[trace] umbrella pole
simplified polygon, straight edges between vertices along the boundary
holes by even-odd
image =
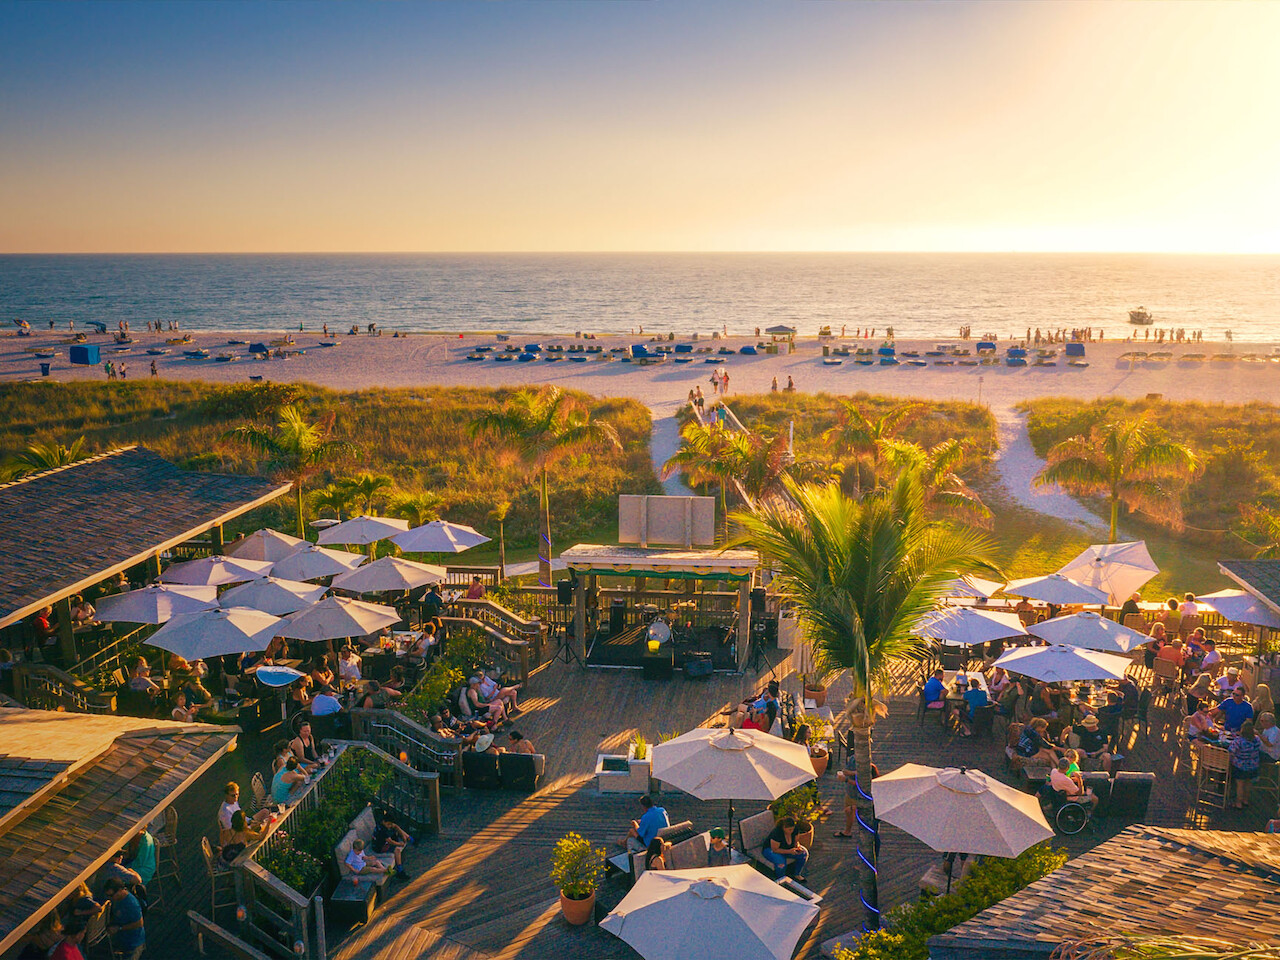
[[[734,812],[733,800],[730,798],[728,808],[728,828],[727,841],[729,846],[732,847],[733,837],[732,831]]]

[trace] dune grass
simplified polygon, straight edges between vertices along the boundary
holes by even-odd
[[[518,555],[535,544],[537,520],[537,488],[525,467],[490,439],[472,439],[466,427],[479,412],[501,404],[512,391],[459,388],[422,388],[341,392],[299,384],[299,405],[314,419],[334,414],[334,435],[358,443],[360,454],[338,463],[308,484],[309,490],[362,470],[390,475],[401,492],[433,491],[445,498],[444,516],[497,536],[488,514],[496,502],[508,500],[513,504],[506,528],[508,547]],[[6,459],[36,440],[54,440],[65,444],[84,434],[90,453],[136,442],[187,468],[236,473],[258,473],[258,463],[245,447],[219,438],[255,411],[244,400],[245,389],[190,382],[139,382],[0,385],[0,459]],[[616,522],[617,494],[661,492],[649,459],[650,416],[643,405],[631,400],[591,398],[577,393],[574,397],[617,428],[623,449],[584,453],[561,461],[552,469],[550,491],[554,541],[559,548]],[[269,423],[272,417],[259,411],[259,422]],[[247,519],[247,523],[263,523],[262,514]]]

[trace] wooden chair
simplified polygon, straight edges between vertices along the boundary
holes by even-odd
[[[1196,614],[1190,616],[1182,617],[1178,625],[1177,634],[1179,638],[1185,640],[1196,629],[1202,625],[1203,621],[1203,615]]]
[[[944,729],[946,712],[945,700],[943,705],[938,707],[929,707],[922,687],[918,694],[918,701],[917,716],[918,722],[922,727],[930,716],[936,717],[940,729]]]
[[[1125,615],[1123,625],[1131,629],[1141,632],[1146,633],[1148,629],[1146,618],[1142,613],[1131,613]]]
[[[1254,781],[1251,788],[1252,795],[1269,795],[1276,803],[1280,805],[1280,763],[1263,762],[1258,776]]]
[[[1197,744],[1198,757],[1196,805],[1204,803],[1224,810],[1230,798],[1231,782],[1230,753],[1224,748],[1201,742]]]
[[[1181,669],[1174,663],[1168,660],[1157,658],[1153,664],[1154,686],[1155,692],[1166,695],[1171,707],[1176,697],[1180,695],[1182,689],[1181,682]]]
[[[84,937],[82,941],[82,951],[86,957],[90,956],[94,948],[105,941],[108,943],[108,951],[111,951],[107,934],[109,903],[98,916],[92,918],[87,922]]]
[[[163,812],[163,826],[157,829],[152,825],[152,832],[156,846],[157,866],[156,880],[163,890],[163,881],[172,880],[181,888],[182,884],[177,852],[178,822],[178,811],[171,805]]]
[[[236,897],[234,873],[213,851],[207,836],[201,838],[201,847],[208,877],[210,882],[211,906],[210,919],[216,919],[218,907],[234,907],[237,902]]]

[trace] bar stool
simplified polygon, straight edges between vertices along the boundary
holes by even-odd
[[[173,880],[181,890],[182,886],[181,872],[178,862],[178,811],[171,805],[165,809],[163,816],[163,825],[160,829],[152,831],[156,847],[157,871],[155,878],[159,887],[157,900],[163,900],[163,885],[166,880]]]

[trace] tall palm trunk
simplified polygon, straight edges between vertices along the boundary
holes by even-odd
[[[1118,518],[1119,502],[1118,498],[1113,495],[1110,505],[1110,522],[1109,543],[1115,543],[1117,540],[1117,532]]]
[[[722,541],[727,541],[729,528],[728,524],[727,501],[727,480],[722,480],[720,486],[721,511],[722,523]]]
[[[505,541],[504,522],[499,520],[499,577],[500,581],[505,580]]]
[[[864,930],[872,931],[880,928],[880,912],[878,906],[878,879],[877,872],[875,815],[871,792],[872,748],[871,741],[873,718],[865,714],[853,716],[850,730],[855,761],[856,819],[856,841],[858,860],[858,879],[861,899],[864,907]]]
[[[305,539],[304,514],[302,483],[300,479],[295,484],[296,510],[297,536],[301,539]]]
[[[547,469],[545,465],[541,468],[541,495],[540,510],[541,514],[538,549],[538,559],[539,581],[540,585],[546,587],[551,585],[551,541],[548,484]]]

